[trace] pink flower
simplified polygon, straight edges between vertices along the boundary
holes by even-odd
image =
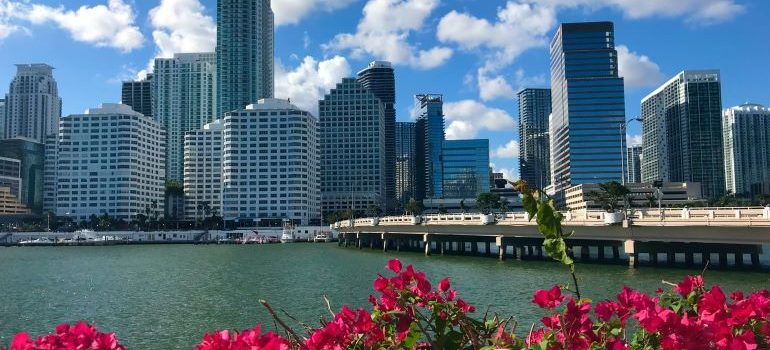
[[[439,283],[438,287],[441,292],[446,292],[450,287],[450,281],[448,277],[443,279],[439,282]]]
[[[699,276],[686,276],[673,290],[683,295],[681,296],[687,297],[693,290],[700,289],[704,287],[704,281],[702,276],[698,275]]]
[[[560,288],[555,284],[550,290],[539,290],[534,293],[533,297],[532,302],[542,308],[554,309],[556,307],[565,299],[561,292]]]
[[[375,280],[373,284],[373,288],[377,291],[382,291],[386,289],[388,285],[388,280],[382,276],[378,276]]]
[[[402,267],[402,266],[401,262],[397,259],[390,259],[386,267],[395,273],[399,273],[401,271]]]

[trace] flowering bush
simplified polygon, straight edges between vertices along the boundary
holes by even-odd
[[[80,321],[72,325],[68,324],[61,324],[57,326],[54,333],[39,337],[33,341],[27,333],[22,332],[15,335],[10,346],[10,350],[86,350],[90,349],[95,350],[124,350],[124,348],[118,341],[113,333],[104,333],[98,332],[94,326],[90,325],[83,321]]]

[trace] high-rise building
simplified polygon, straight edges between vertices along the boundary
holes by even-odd
[[[184,150],[185,152],[184,165],[185,218],[190,219],[202,219],[213,213],[222,214],[222,170],[223,148],[223,134],[224,126],[222,120],[218,120],[205,125],[200,129],[187,132],[185,136]]]
[[[395,168],[396,182],[396,199],[400,205],[404,205],[410,200],[415,197],[415,160],[416,155],[415,148],[415,122],[398,122],[395,124],[396,156]]]
[[[19,160],[20,164],[20,176],[22,184],[21,191],[19,195],[20,202],[37,214],[41,213],[43,206],[43,177],[45,156],[44,145],[36,140],[20,137],[10,139],[0,140],[0,157],[4,157]]]
[[[718,70],[692,70],[679,73],[647,96],[641,101],[641,110],[643,122],[643,147],[642,182],[651,182],[659,180],[666,182],[696,182],[701,184],[703,195],[707,198],[721,197],[725,192],[724,153],[723,145],[720,74]]]
[[[133,81],[126,81],[122,82],[121,97],[121,103],[125,105],[131,106],[133,110],[147,116],[152,118],[154,110],[153,107],[153,98],[152,80],[153,74],[147,74],[145,79]]]
[[[621,125],[625,123],[624,79],[618,76],[618,57],[614,42],[614,26],[612,22],[591,22],[587,23],[564,23],[560,25],[550,45],[551,63],[552,114],[550,120],[551,182],[558,197],[570,186],[589,183],[622,182],[622,165],[625,154],[625,137]]]
[[[551,89],[526,88],[518,92],[519,108],[519,137],[520,141],[519,160],[519,167],[521,179],[531,186],[542,189],[549,185],[551,180],[550,165],[549,126],[549,116],[551,112]]]
[[[260,99],[258,103],[249,105],[244,109],[226,113],[223,120],[223,216],[225,220],[236,220],[240,222],[257,221],[261,223],[290,220],[299,225],[309,225],[320,220],[319,158],[318,125],[315,117],[284,100],[274,99]]]
[[[0,98],[0,140],[4,139],[5,137],[5,131],[6,113],[6,109],[5,107],[6,103],[4,98]]]
[[[386,172],[384,103],[371,91],[364,88],[362,84],[353,78],[345,78],[319,102],[319,110],[321,146],[321,178],[322,210],[326,213],[350,209],[357,211],[366,211],[370,205],[385,208],[385,176]]]
[[[761,105],[749,103],[726,109],[723,113],[723,119],[725,175],[727,190],[741,196],[754,196],[767,193],[770,186],[770,109]]]
[[[444,130],[443,95],[435,94],[418,94],[416,98],[417,119],[416,124],[416,152],[417,156],[416,169],[416,195],[417,199],[443,198],[443,171],[442,154],[445,137]]]
[[[58,134],[47,135],[44,147],[43,178],[43,211],[46,213],[56,213],[57,200],[56,202],[58,180],[57,182],[58,162],[58,140],[59,138]]]
[[[217,44],[216,51],[217,71],[217,93],[216,114],[218,118],[230,111],[241,110],[263,98],[272,98],[274,93],[274,18],[270,0],[217,0]]]
[[[62,102],[58,94],[57,84],[53,77],[53,67],[46,64],[18,64],[16,76],[10,84],[9,92],[6,96],[5,107],[6,111],[5,126],[5,138],[25,137],[44,144],[46,135],[56,133],[61,115]]]
[[[373,61],[366,68],[358,72],[357,79],[362,85],[366,89],[370,91],[384,104],[385,138],[385,203],[388,207],[393,207],[397,195],[395,187],[396,156],[395,154],[396,142],[395,81],[394,70],[390,62],[384,61]]]
[[[132,110],[129,106],[118,104],[104,104],[100,107],[87,110],[85,114],[73,115],[62,118],[59,129],[56,198],[56,215],[70,217],[76,222],[88,220],[90,216],[107,214],[115,218],[131,221],[148,208],[151,216],[161,217],[164,206],[164,175],[165,133],[159,122]]]
[[[155,71],[153,79],[154,105],[155,109],[153,114],[156,120],[160,122],[166,130],[167,136],[166,159],[166,178],[181,183],[183,179],[184,138],[185,133],[192,130],[196,130],[215,119],[215,95],[216,55],[212,53],[185,53],[175,54],[173,58],[166,59],[160,58],[155,60]]]
[[[9,189],[11,194],[18,199],[20,199],[22,186],[21,169],[21,163],[19,159],[0,157],[0,187],[5,187]]]
[[[476,139],[472,140],[450,140],[444,141],[442,154],[443,172],[443,198],[476,198],[478,194],[490,191],[489,156],[489,141],[485,139]]]
[[[626,159],[626,175],[625,183],[638,183],[642,182],[641,177],[641,169],[642,149],[642,145],[634,145],[627,148]]]

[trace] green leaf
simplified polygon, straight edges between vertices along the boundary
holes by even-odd
[[[522,201],[522,205],[525,210],[528,214],[528,218],[531,222],[531,220],[536,217],[537,210],[537,201],[531,193],[527,193],[529,194],[524,194]]]
[[[405,348],[409,349],[413,348],[422,337],[423,335],[415,322],[411,323],[409,332],[403,343],[402,343]]]
[[[550,205],[542,203],[538,207],[537,216],[538,230],[547,238],[555,238],[559,236],[560,230],[560,220],[556,216],[553,209]]]

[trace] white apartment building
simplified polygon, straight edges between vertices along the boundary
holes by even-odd
[[[76,222],[86,220],[92,215],[105,214],[128,221],[134,220],[138,214],[144,214],[149,207],[151,216],[157,212],[160,218],[163,211],[165,171],[164,157],[165,147],[165,132],[159,123],[121,104],[104,104],[100,107],[88,110],[83,114],[67,116],[61,119],[58,138],[56,181],[56,215],[69,216]]]
[[[315,117],[285,100],[275,99],[261,99],[255,104],[249,105],[244,109],[226,113],[224,117],[223,146],[224,153],[223,166],[223,211],[225,220],[252,221],[258,223],[262,221],[292,220],[299,225],[309,225],[311,220],[319,220],[320,214],[318,123]]]
[[[727,190],[735,194],[743,196],[755,196],[761,194],[767,194],[767,189],[770,182],[770,108],[755,104],[744,104],[724,110],[722,119],[723,128],[725,167],[725,178]]]
[[[58,94],[58,87],[53,75],[53,67],[46,64],[17,64],[17,74],[11,83],[5,99],[5,105],[4,138],[24,137],[32,139],[40,143],[45,143],[45,136],[56,132],[61,114],[62,101]]]
[[[223,147],[223,132],[224,126],[222,120],[216,120],[200,129],[192,131],[186,133],[184,145],[184,177],[185,219],[202,219],[206,216],[206,212],[222,214],[222,169]]]

